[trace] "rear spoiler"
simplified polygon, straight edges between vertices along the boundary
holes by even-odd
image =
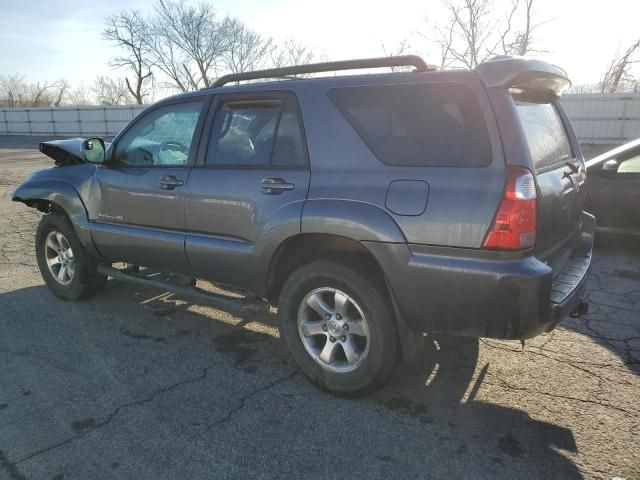
[[[559,67],[540,60],[508,56],[497,56],[478,65],[474,69],[480,76],[488,87],[520,90],[526,94],[542,97],[548,101],[558,98],[572,85],[565,71]]]

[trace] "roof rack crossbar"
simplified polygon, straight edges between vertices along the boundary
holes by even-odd
[[[390,67],[411,66],[415,67],[415,71],[420,72],[436,70],[436,67],[429,65],[420,57],[416,55],[405,55],[401,56],[395,56],[338,61],[318,63],[269,69],[225,75],[216,80],[210,88],[220,87],[228,83],[248,80],[278,78],[294,75],[347,70]]]

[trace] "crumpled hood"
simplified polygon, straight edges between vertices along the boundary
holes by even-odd
[[[70,138],[72,139],[56,140],[40,143],[39,147],[40,151],[54,160],[57,166],[75,165],[79,164],[86,163],[81,152],[83,142],[87,139],[84,138]],[[109,142],[105,142],[105,147],[109,146]]]

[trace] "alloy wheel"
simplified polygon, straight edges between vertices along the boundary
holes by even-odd
[[[60,232],[53,230],[47,234],[44,247],[45,253],[45,257],[47,264],[49,270],[55,280],[62,285],[67,285],[71,283],[74,277],[76,264],[74,255],[68,239]]]
[[[324,287],[313,290],[304,297],[299,307],[297,320],[299,336],[306,350],[313,360],[324,368],[342,373],[354,370],[361,364],[368,354],[370,342],[370,335],[367,320],[362,310],[355,300],[344,292],[334,288]]]

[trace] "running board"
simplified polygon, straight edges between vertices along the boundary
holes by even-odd
[[[97,267],[97,271],[101,274],[119,280],[135,284],[165,290],[182,297],[186,297],[199,302],[212,304],[213,306],[225,309],[259,311],[268,309],[268,302],[257,297],[248,298],[246,297],[233,297],[206,291],[196,287],[172,281],[150,278],[144,275],[143,272],[126,271],[118,269],[106,264],[100,263]]]

